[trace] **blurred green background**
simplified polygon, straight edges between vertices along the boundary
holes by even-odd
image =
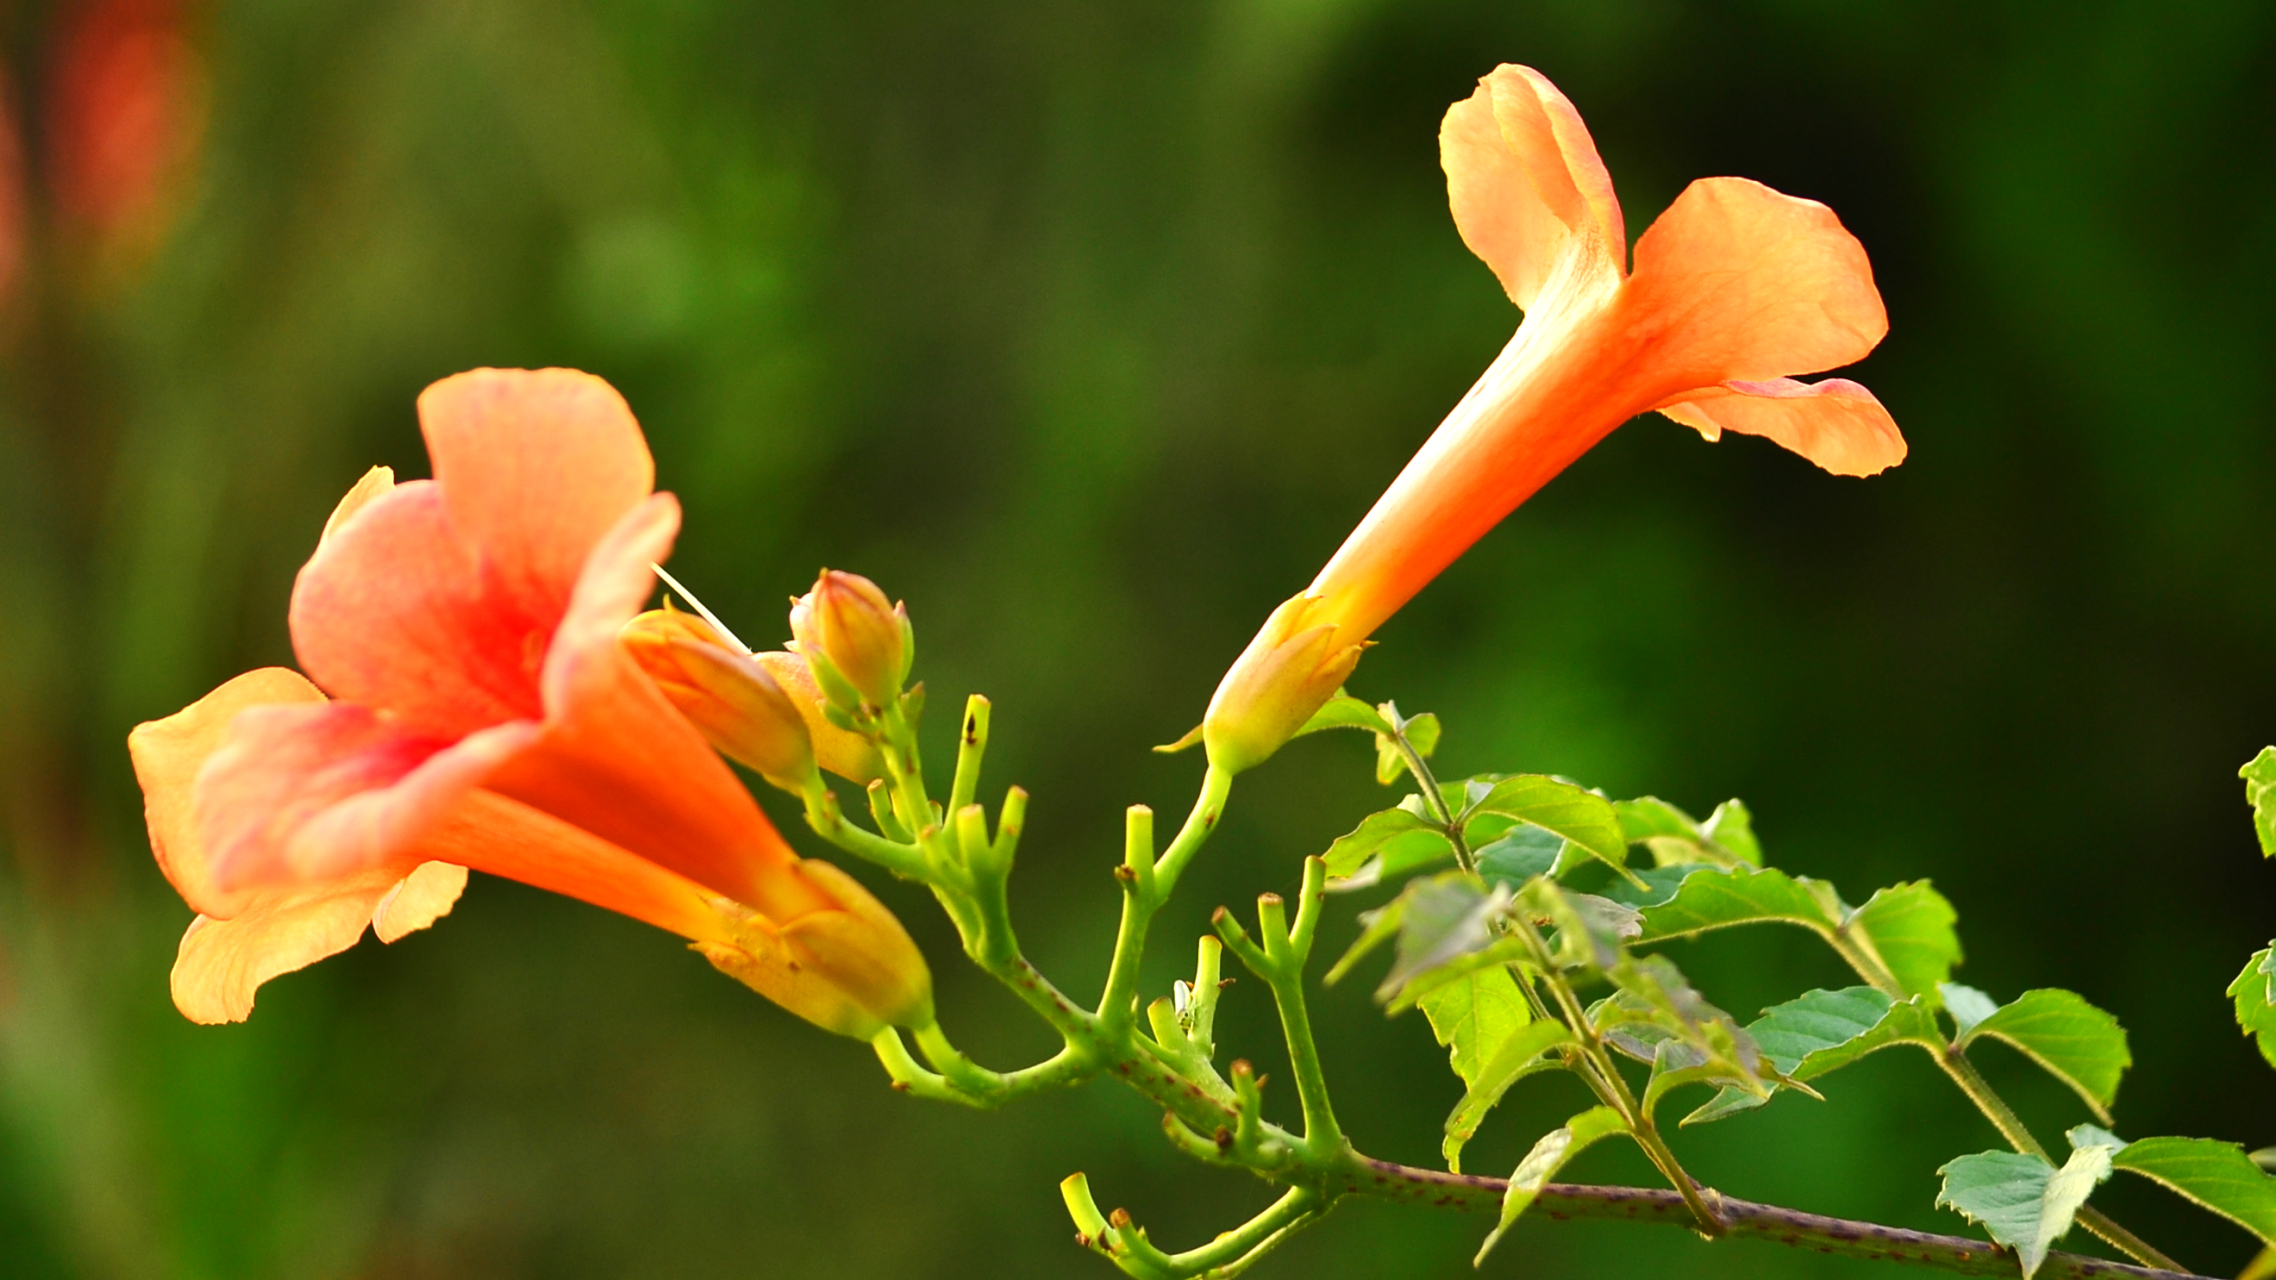
[[[1445,768],[1550,770],[1692,808],[1743,795],[1774,860],[1849,891],[1930,875],[1962,910],[1967,981],[2000,995],[2067,984],[2123,1017],[2136,1046],[2118,1129],[2276,1143],[2276,1080],[2230,1024],[2221,988],[2276,927],[2276,871],[2255,855],[2235,768],[2276,734],[2276,9],[2263,2],[1830,3],[1825,0],[1176,0],[1145,5],[372,0],[103,1],[0,9],[7,74],[0,227],[10,271],[0,348],[0,1273],[10,1277],[1107,1276],[1075,1250],[1053,1184],[1075,1169],[1174,1247],[1197,1243],[1265,1202],[1264,1187],[1174,1156],[1143,1102],[1103,1085],[978,1116],[892,1094],[865,1048],[798,1024],[645,926],[486,879],[435,929],[276,981],[245,1026],[194,1028],[171,1010],[165,973],[188,915],[149,861],[122,737],[249,665],[290,660],[285,595],[333,500],[371,463],[424,473],[411,405],[426,382],[476,364],[581,366],[625,390],[689,519],[674,568],[750,639],[782,639],[782,602],[822,564],[861,570],[909,601],[936,710],[984,690],[997,705],[989,794],[1016,780],[1035,793],[1014,904],[1031,955],[1077,991],[1103,976],[1123,804],[1182,814],[1200,762],[1146,752],[1194,723],[1217,676],[1272,605],[1302,585],[1517,322],[1448,220],[1434,143],[1437,116],[1499,60],[1542,67],[1587,116],[1637,232],[1695,175],[1738,173],[1829,202],[1872,252],[1894,331],[1856,374],[1892,407],[1914,451],[1884,478],[1837,480],[1757,439],[1710,445],[1657,418],[1625,427],[1506,523],[1384,630],[1353,691],[1445,717]],[[1892,1053],[1832,1080],[1827,1105],[1795,1097],[1678,1141],[1703,1178],[1734,1194],[1942,1230],[1934,1169],[1997,1138],[1923,1062]],[[1381,803],[1362,740],[1302,741],[1238,789],[1227,829],[1160,926],[1149,991],[1168,986],[1213,905],[1292,887],[1297,863]],[[1346,1127],[1372,1153],[1428,1163],[1457,1088],[1419,1016],[1385,1022],[1353,982],[1316,1005]],[[1883,1274],[1774,1247],[1541,1220],[1504,1242],[1487,1275],[1823,1277]],[[1459,1276],[1482,1221],[1355,1203],[1257,1270],[1260,1276]],[[948,1027],[982,1060],[1009,1067],[1047,1047],[1010,1001],[963,970],[929,900],[881,884],[935,960]],[[1683,948],[1678,961],[1738,1015],[1844,975],[1803,937],[1731,936]],[[2202,1271],[2231,1274],[2252,1252],[2244,1234],[2122,1179],[2111,1209]],[[1475,1168],[1504,1167],[1581,1100],[1575,1085],[1534,1080],[1473,1148]],[[1997,1048],[1984,1065],[2049,1136],[2085,1113]],[[1241,984],[1220,1018],[1225,1051],[1270,1062],[1276,1037],[1261,990]],[[1639,1180],[1643,1166],[1606,1147],[1572,1172]],[[114,28],[151,37],[104,63]],[[1324,946],[1356,930],[1339,899]]]

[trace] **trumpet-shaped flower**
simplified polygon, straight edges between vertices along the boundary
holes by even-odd
[[[185,936],[172,979],[177,1006],[196,1021],[241,1020],[261,982],[353,945],[367,919],[387,942],[448,912],[472,867],[570,895],[681,934],[721,968],[817,1024],[855,1036],[930,1019],[930,974],[898,922],[842,871],[795,856],[710,746],[618,641],[675,537],[680,512],[671,495],[652,493],[652,460],[628,407],[605,381],[577,372],[478,370],[430,386],[418,406],[436,478],[399,485],[375,470],[345,498],[295,585],[289,623],[304,675],[276,668],[242,675],[177,715],[138,727],[129,739],[160,867],[199,916]]]
[[[1336,662],[1305,655],[1350,656],[1394,612],[1527,497],[1627,419],[1654,409],[1715,441],[1724,430],[1766,437],[1838,475],[1872,475],[1903,460],[1907,446],[1889,414],[1861,385],[1839,378],[1804,384],[1792,378],[1861,360],[1886,333],[1886,316],[1864,250],[1826,207],[1738,177],[1695,180],[1636,243],[1630,272],[1623,220],[1610,179],[1576,110],[1546,78],[1530,68],[1504,64],[1446,114],[1439,139],[1454,220],[1465,242],[1494,272],[1525,316],[1515,335],[1303,593],[1281,606],[1220,684],[1203,726],[1212,761],[1244,769],[1275,751],[1333,693]]]

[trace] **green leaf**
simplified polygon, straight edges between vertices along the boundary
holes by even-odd
[[[1439,1044],[1449,1049],[1450,1068],[1469,1087],[1475,1089],[1508,1041],[1532,1022],[1530,1008],[1515,980],[1505,968],[1493,967],[1474,971],[1423,996],[1419,1002]]]
[[[2042,1265],[2052,1244],[2070,1229],[2076,1214],[2096,1187],[2109,1177],[2113,1164],[2111,1147],[2097,1142],[2075,1148],[2060,1170],[2038,1156],[2007,1152],[1992,1152],[1960,1157],[1938,1170],[1944,1181],[1936,1205],[1953,1208],[1981,1226],[1995,1241],[2016,1250],[2026,1280]]]
[[[2236,1019],[2244,1034],[2257,1038],[2260,1050],[2271,1066],[2276,1066],[2276,943],[2269,948],[2255,953],[2226,992],[2234,1001]]]
[[[1420,757],[1427,759],[1433,755],[1441,733],[1440,723],[1435,714],[1424,712],[1410,720],[1400,721],[1394,704],[1386,703],[1382,708],[1387,719],[1401,724],[1408,743]],[[1376,776],[1378,782],[1384,785],[1394,784],[1408,768],[1405,756],[1389,733],[1378,732],[1375,736],[1377,751]]]
[[[1474,1265],[1479,1265],[1565,1163],[1595,1142],[1627,1131],[1617,1112],[1603,1105],[1572,1117],[1566,1125],[1541,1138],[1513,1172],[1505,1194],[1500,1219],[1474,1259]]]
[[[1763,854],[1751,827],[1751,813],[1742,802],[1734,798],[1721,804],[1700,827],[1701,833],[1709,840],[1749,864],[1759,867],[1764,864]]]
[[[2109,1111],[2123,1074],[2132,1064],[2126,1033],[2113,1016],[2065,989],[2035,989],[1968,1027],[1954,1044],[1963,1051],[1978,1038],[1995,1038],[2010,1044],[2077,1092],[2104,1124],[2110,1123]]]
[[[1646,797],[1616,802],[1614,808],[1626,839],[1632,843],[1644,843],[1656,836],[1673,838],[1697,843],[1701,838],[1697,822],[1679,808],[1655,797]]]
[[[1948,982],[1940,984],[1939,989],[1946,1011],[1954,1019],[1957,1035],[1964,1037],[1978,1024],[1998,1011],[1999,1003],[1982,990],[1961,984]]]
[[[1395,807],[1369,815],[1352,831],[1334,841],[1324,855],[1329,876],[1346,880],[1356,879],[1369,861],[1380,856],[1384,860],[1368,883],[1379,882],[1394,859],[1409,870],[1452,854],[1452,847],[1444,833],[1433,822],[1407,809]]]
[[[1488,882],[1506,884],[1514,891],[1534,876],[1549,874],[1555,867],[1568,843],[1564,838],[1543,828],[1520,822],[1515,824],[1507,834],[1474,850],[1478,871]]]
[[[1517,1081],[1538,1071],[1563,1068],[1564,1058],[1546,1056],[1550,1050],[1572,1041],[1571,1033],[1562,1023],[1544,1020],[1531,1022],[1509,1035],[1484,1067],[1445,1123],[1442,1149],[1451,1172],[1460,1173],[1459,1154],[1488,1113]]]
[[[1560,963],[1608,971],[1622,960],[1621,942],[1635,937],[1640,929],[1636,910],[1598,896],[1568,889],[1547,878],[1536,878],[1516,896],[1521,908],[1537,920],[1547,920],[1555,929],[1550,941]]]
[[[1297,732],[1296,737],[1334,728],[1346,728],[1368,730],[1379,734],[1391,732],[1392,726],[1377,708],[1363,701],[1339,692],[1320,708]]]
[[[2152,1179],[2205,1208],[2243,1226],[2269,1245],[2276,1246],[2276,1178],[2262,1171],[2238,1144],[2182,1137],[2155,1137],[2134,1142],[2115,1154],[2114,1166]]]
[[[1615,803],[1615,809],[1625,836],[1633,844],[1645,844],[1660,866],[1701,863],[1727,868],[1750,862],[1759,864],[1759,848],[1754,848],[1743,805],[1733,801],[1719,808],[1710,823],[1733,823],[1727,812],[1737,805],[1734,830],[1751,853],[1724,846],[1713,833],[1681,809],[1653,796]]]
[[[1958,916],[1948,901],[1925,880],[1879,890],[1849,917],[1850,935],[1869,945],[1907,995],[1926,995],[1932,1002],[1941,998],[1938,989],[1964,957],[1954,927]]]
[[[2254,811],[2254,824],[2263,856],[2276,857],[2276,745],[2263,749],[2256,757],[2241,768],[2239,774],[2247,783],[2247,799]]]
[[[1788,923],[1808,928],[1830,938],[1839,924],[1838,899],[1823,883],[1794,878],[1774,869],[1737,868],[1727,871],[1701,869],[1686,876],[1671,899],[1643,910],[1640,943],[1690,936],[1729,926],[1768,922]]]
[[[1944,1041],[1931,1009],[1918,998],[1898,1002],[1868,985],[1833,990],[1815,990],[1767,1010],[1745,1029],[1777,1071],[1793,1082],[1805,1082],[1847,1066],[1872,1053],[1894,1045],[1913,1044],[1935,1054],[1943,1049]],[[1682,1120],[1684,1126],[1710,1122],[1760,1105],[1767,1100],[1737,1089],[1726,1089]]]
[[[1495,940],[1493,921],[1509,904],[1507,891],[1486,892],[1466,873],[1454,871],[1410,882],[1401,896],[1406,903],[1393,967],[1377,991],[1377,999],[1390,1000],[1406,983],[1430,970],[1491,945]]]
[[[1520,775],[1503,778],[1470,806],[1472,812],[1500,814],[1527,822],[1559,835],[1578,850],[1624,872],[1628,845],[1611,802],[1584,788],[1543,775]]]

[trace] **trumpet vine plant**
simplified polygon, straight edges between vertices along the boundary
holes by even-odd
[[[1765,437],[1840,475],[1868,476],[1904,460],[1907,445],[1886,408],[1855,381],[1795,379],[1862,359],[1888,327],[1864,249],[1825,206],[1734,177],[1697,181],[1630,248],[1616,194],[1577,111],[1538,71],[1504,65],[1447,113],[1439,141],[1457,228],[1526,315],[1509,343],[1307,589],[1276,608],[1221,680],[1189,744],[1205,749],[1198,798],[1165,845],[1147,807],[1126,813],[1119,922],[1102,991],[1071,995],[1022,954],[1010,894],[1027,796],[1011,787],[992,813],[980,798],[991,704],[969,698],[946,791],[937,794],[918,747],[924,703],[908,612],[865,578],[827,570],[792,609],[784,648],[758,653],[662,571],[680,524],[628,406],[604,381],[575,371],[474,370],[431,386],[418,405],[434,478],[401,483],[377,467],[342,499],[295,584],[288,616],[300,668],[251,671],[129,738],[158,865],[194,911],[172,975],[176,1005],[201,1023],[244,1019],[262,982],[354,945],[367,926],[390,942],[447,915],[473,869],[514,878],[677,932],[717,968],[822,1028],[869,1042],[894,1089],[983,1110],[1099,1079],[1137,1091],[1160,1110],[1165,1141],[1199,1162],[1252,1173],[1279,1193],[1264,1211],[1188,1249],[1162,1243],[1076,1173],[1060,1185],[1081,1246],[1138,1280],[1235,1276],[1352,1197],[1387,1198],[1484,1214],[1481,1262],[1526,1214],[1655,1224],[1986,1277],[2185,1276],[2184,1265],[2092,1202],[2117,1173],[2150,1179],[2276,1247],[2272,1156],[2198,1136],[2121,1136],[2114,1101],[2132,1056],[2117,1018],[2065,989],[1995,996],[1950,980],[1961,955],[1955,906],[1924,880],[1859,893],[1772,866],[1739,800],[1700,819],[1651,796],[1617,800],[1565,777],[1509,772],[1441,780],[1431,768],[1441,722],[1344,693],[1375,630],[1505,514],[1628,418],[1656,411],[1714,440],[1726,431]],[[2006,1149],[1952,1153],[1937,1200],[1980,1234],[1934,1234],[1753,1202],[1694,1179],[1680,1153],[1684,1128],[1727,1122],[1887,1049],[1992,1123]],[[1140,989],[1152,927],[1219,826],[1237,781],[1298,735],[1367,734],[1379,783],[1408,790],[1305,861],[1295,902],[1266,893],[1247,916],[1220,906],[1187,983]],[[1346,1136],[1308,1010],[1312,987],[1365,969],[1387,1011],[1421,1009],[1465,1092],[1443,1124],[1443,1169],[1368,1157]],[[930,966],[893,914],[836,865],[794,853],[726,762],[795,797],[821,841],[931,890],[976,964],[1061,1040],[1043,1062],[1001,1071],[960,1053],[935,1015]],[[1685,978],[1667,943],[1758,926],[1814,934],[1854,975],[1844,987],[1799,991],[1743,1024]],[[1572,1077],[1591,1100],[1506,1170],[1464,1169],[1464,1151],[1510,1093],[1545,1075]],[[1970,1055],[1990,1039],[2009,1044],[2076,1094],[2089,1119],[2047,1144],[1986,1081]],[[1285,1083],[1217,1053],[1219,992],[1237,969],[1269,991],[1288,1053]],[[2259,951],[2229,989],[2240,1025],[2276,1067],[2276,958]],[[1558,1182],[1569,1160],[1606,1141],[1633,1143],[1658,1176],[1652,1187]],[[1341,890],[1384,896],[1344,956],[1324,965],[1314,943]],[[2276,747],[2243,768],[2263,852],[2276,854]],[[2055,1251],[2078,1230],[2098,1237],[2130,1263]],[[2276,1277],[2276,1251],[2247,1274]]]

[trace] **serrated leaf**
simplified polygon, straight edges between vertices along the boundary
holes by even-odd
[[[1946,982],[1939,986],[1945,1009],[1954,1020],[1957,1036],[1966,1037],[1976,1025],[1996,1013],[2000,1007],[1997,1001],[1981,990],[1962,984]]]
[[[2240,769],[2239,776],[2246,781],[2247,799],[2254,811],[2254,825],[2263,856],[2276,857],[2276,745],[2263,749],[2255,758]]]
[[[1570,1031],[1560,1022],[1541,1020],[1528,1023],[1508,1036],[1468,1089],[1444,1125],[1443,1152],[1451,1172],[1460,1173],[1460,1152],[1485,1118],[1518,1080],[1539,1071],[1563,1067],[1563,1058],[1546,1056],[1553,1048],[1573,1041]]]
[[[2010,1044],[2077,1092],[2104,1124],[2110,1123],[2109,1111],[2123,1074],[2133,1064],[2126,1034],[2114,1016],[2065,989],[2037,989],[2028,992],[1974,1024],[1957,1039],[1955,1047],[1964,1050],[1977,1039],[1993,1037]]]
[[[1848,927],[1852,937],[1869,944],[1907,995],[1926,995],[1932,1001],[1940,999],[1938,988],[1963,957],[1955,927],[1958,913],[1926,880],[1881,889],[1851,915]]]
[[[1799,880],[1774,869],[1735,868],[1730,871],[1699,869],[1683,878],[1675,894],[1663,903],[1643,909],[1640,943],[1692,936],[1716,929],[1745,924],[1772,922],[1799,925],[1830,937],[1840,921],[1829,909],[1830,887],[1822,893],[1813,888],[1816,882]]]
[[[1480,1266],[1492,1249],[1566,1163],[1599,1140],[1627,1132],[1616,1110],[1601,1106],[1575,1116],[1565,1125],[1540,1139],[1513,1173],[1508,1183],[1499,1220],[1473,1261]]]
[[[1426,994],[1419,1003],[1439,1044],[1449,1049],[1449,1065],[1466,1086],[1475,1087],[1509,1040],[1532,1022],[1530,1007],[1507,969],[1496,967],[1477,970]]]
[[[1339,692],[1320,708],[1297,732],[1296,737],[1335,728],[1361,729],[1377,733],[1388,733],[1393,728],[1377,708],[1363,701]]]
[[[1719,805],[1704,823],[1700,824],[1700,831],[1710,841],[1750,864],[1759,867],[1765,863],[1758,840],[1752,831],[1750,810],[1742,802],[1734,798]]]
[[[1615,812],[1630,843],[1646,845],[1660,866],[1703,863],[1728,869],[1751,860],[1718,842],[1711,833],[1682,809],[1653,796],[1615,803]],[[1759,849],[1752,860],[1759,863]],[[1745,832],[1746,839],[1751,841],[1751,832]],[[1721,815],[1728,806],[1716,810]],[[1739,828],[1747,826],[1742,819]]]
[[[1556,867],[1568,841],[1556,833],[1519,821],[1505,835],[1475,849],[1474,854],[1479,873],[1490,883],[1506,884],[1514,891],[1534,876],[1548,874]]]
[[[2236,1021],[2245,1035],[2256,1038],[2259,1049],[2271,1066],[2276,1066],[2276,944],[2251,956],[2244,969],[2226,991],[2234,1003]]]
[[[1959,1157],[1938,1170],[1944,1181],[1936,1205],[1953,1209],[1980,1225],[1995,1241],[2016,1250],[2026,1280],[2043,1264],[2053,1242],[2067,1232],[2092,1191],[2110,1175],[2113,1161],[2110,1147],[2094,1144],[2076,1148],[2059,1170],[2040,1157],[2012,1152],[1991,1152]]]
[[[2261,1170],[2238,1144],[2196,1138],[2158,1137],[2139,1140],[2118,1151],[2113,1160],[2114,1166],[2152,1179],[2207,1209],[2240,1224],[2267,1244],[2276,1246],[2276,1178]]]
[[[1831,1073],[1883,1048],[1911,1043],[1935,1054],[1945,1045],[1932,1011],[1918,998],[1898,1002],[1870,986],[1857,986],[1836,990],[1815,990],[1769,1009],[1746,1029],[1778,1072],[1797,1084]],[[1705,1123],[1758,1106],[1768,1099],[1728,1088],[1682,1120],[1683,1126]]]
[[[1378,867],[1374,880],[1383,880],[1396,852],[1398,865],[1409,870],[1428,864],[1440,856],[1452,856],[1452,847],[1444,833],[1435,823],[1405,808],[1396,807],[1369,815],[1352,831],[1334,841],[1324,855],[1329,877],[1354,880],[1370,861],[1381,856],[1384,865]]]
[[[1500,779],[1487,793],[1474,801],[1470,810],[1515,818],[1560,835],[1577,850],[1624,872],[1628,845],[1611,802],[1584,788],[1543,775],[1520,775]]]
[[[1494,942],[1493,921],[1510,903],[1507,890],[1485,891],[1466,873],[1451,872],[1410,882],[1401,896],[1405,903],[1394,965],[1377,992],[1377,999],[1390,1000],[1409,980],[1471,952],[1480,951]]]

